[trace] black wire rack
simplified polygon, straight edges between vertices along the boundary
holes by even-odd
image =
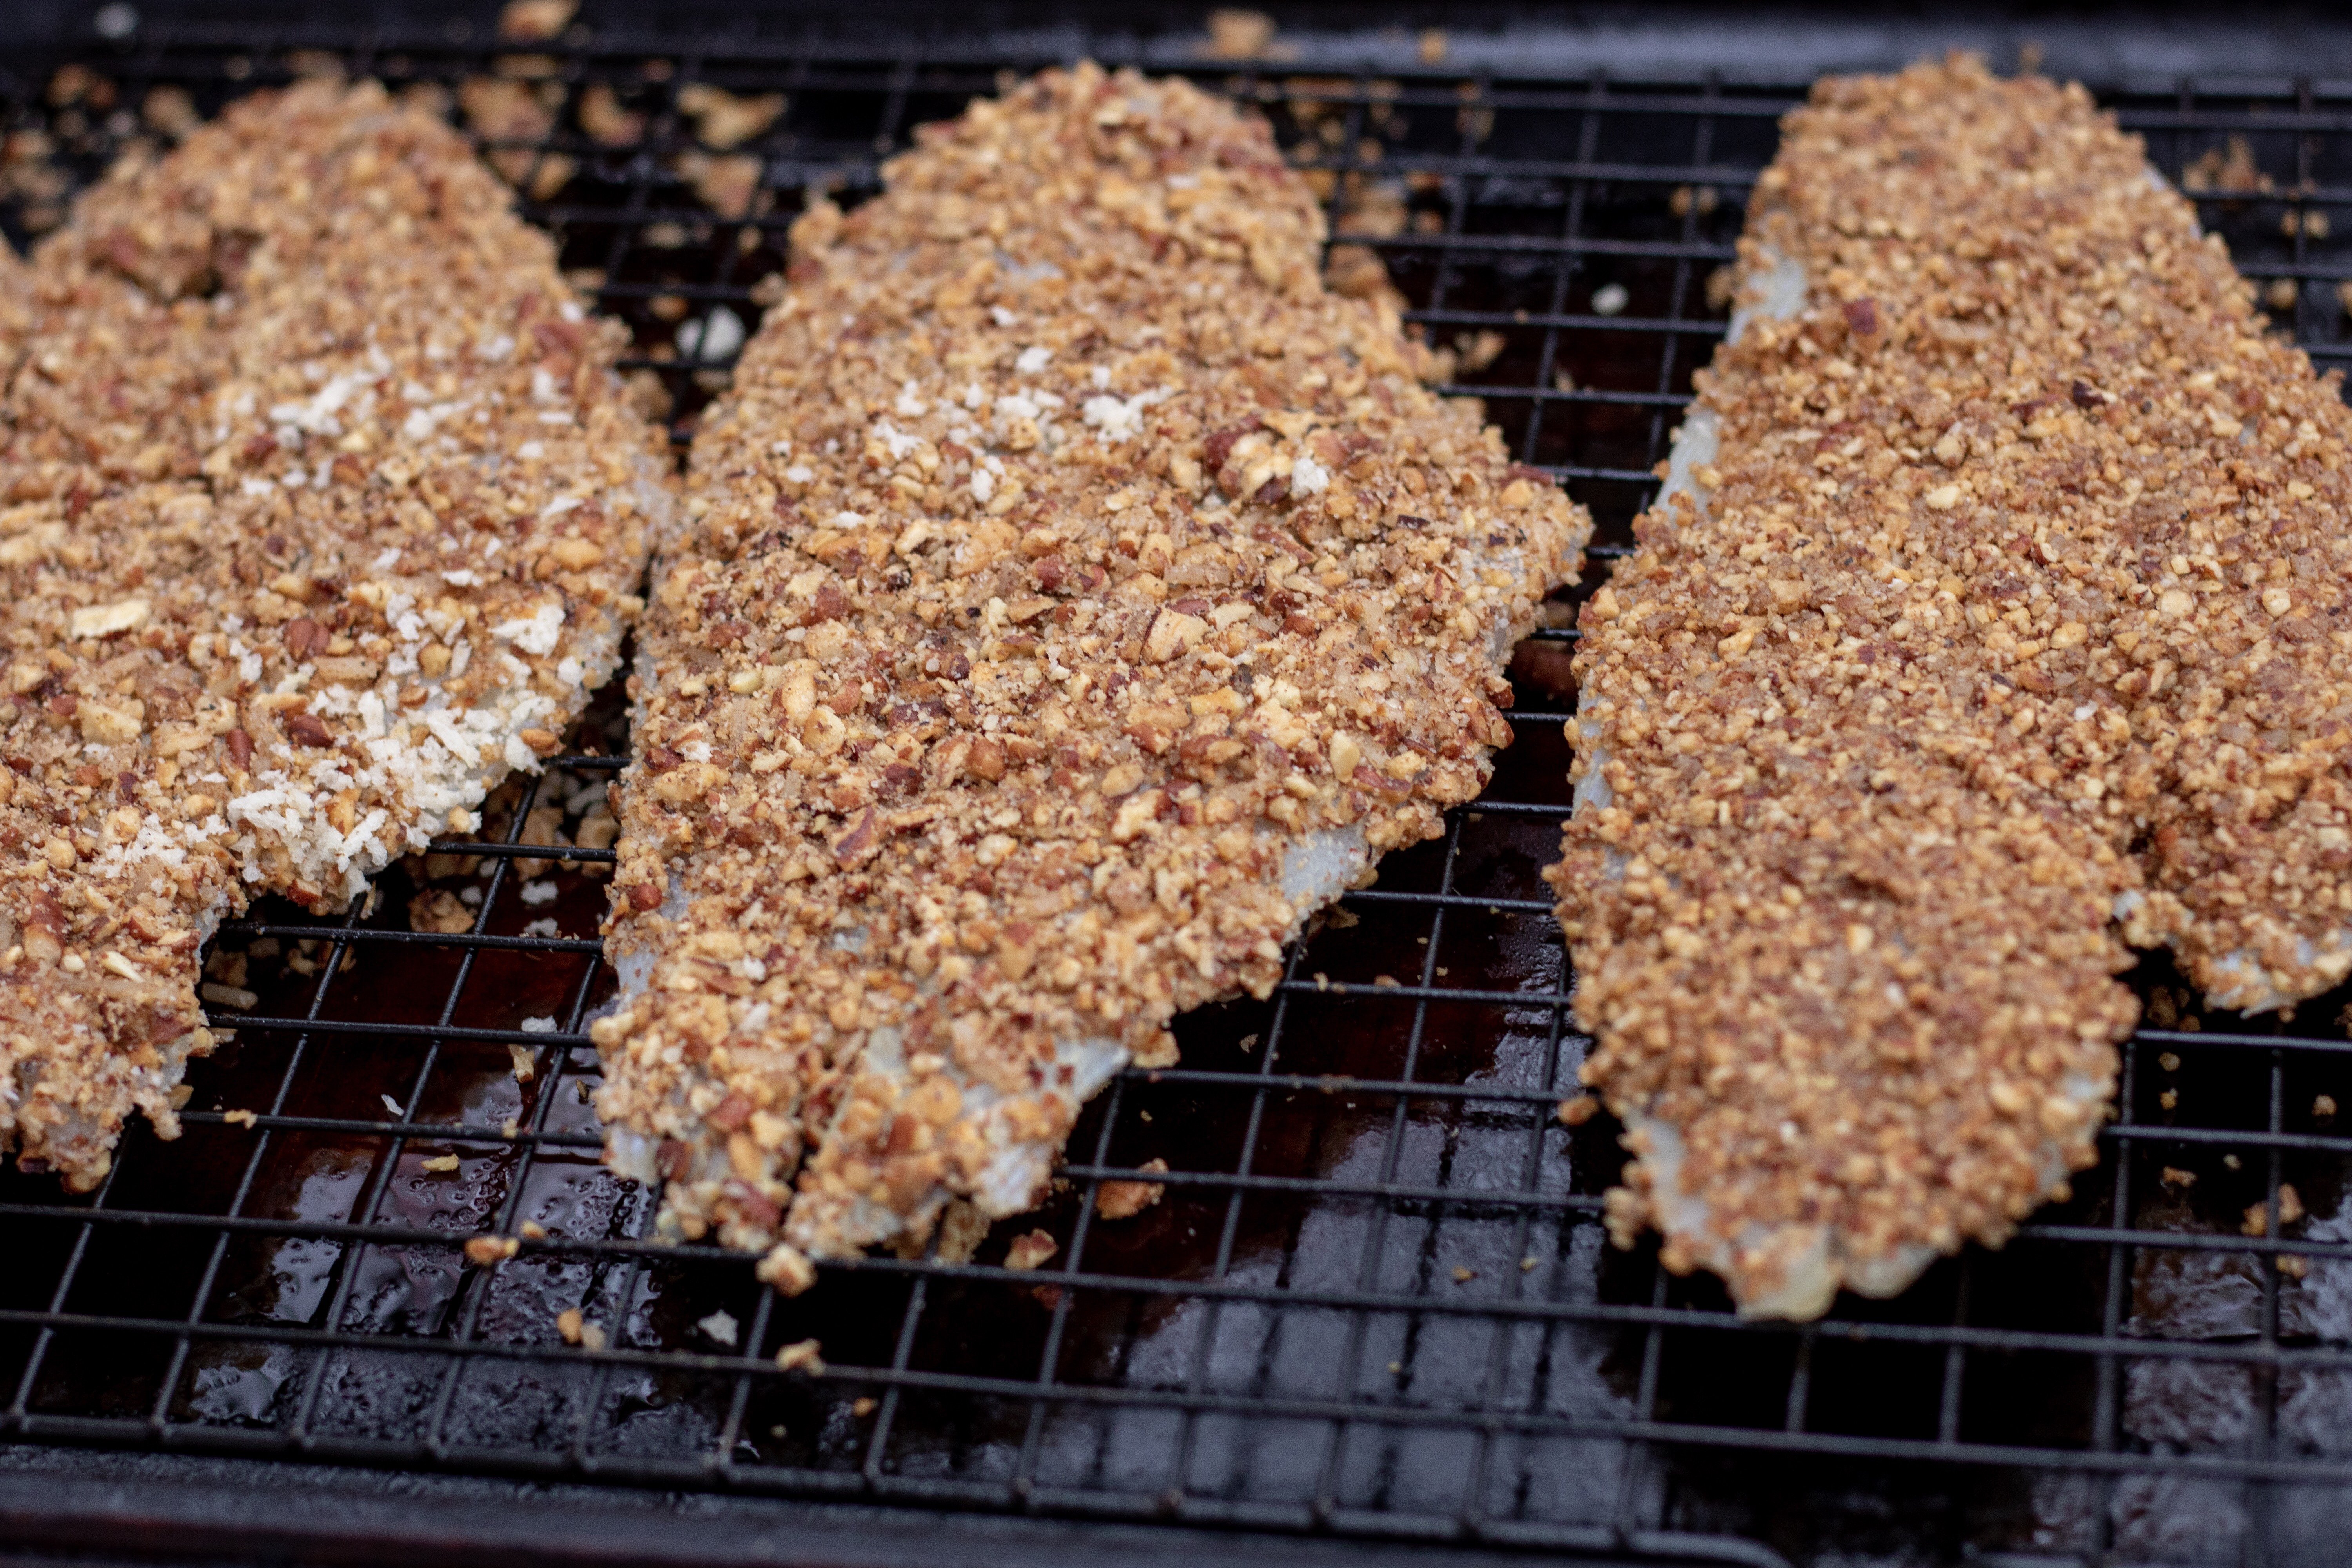
[[[1568,630],[1540,632],[1516,663],[1517,737],[1487,793],[1298,944],[1276,994],[1181,1019],[1182,1065],[1121,1075],[1080,1123],[1054,1197],[961,1263],[886,1256],[824,1268],[819,1289],[790,1301],[759,1289],[744,1256],[652,1241],[647,1194],[600,1169],[585,1020],[614,985],[594,940],[613,856],[593,826],[627,735],[607,698],[543,775],[501,791],[478,837],[400,864],[340,920],[268,904],[217,937],[205,996],[230,1043],[195,1068],[181,1140],[134,1131],[95,1194],[0,1173],[0,1449],[120,1448],[898,1507],[1542,1551],[1642,1562],[2335,1563],[2352,1516],[2352,1054],[2331,995],[2290,1020],[2205,1016],[2159,958],[2133,976],[2148,1005],[2096,1167],[1999,1254],[1971,1249],[1889,1303],[1843,1299],[1804,1327],[1740,1321],[1716,1285],[1606,1246],[1598,1211],[1621,1161],[1612,1122],[1561,1123],[1583,1049],[1540,870],[1565,806]],[[521,192],[578,283],[636,334],[626,371],[685,442],[784,261],[785,226],[811,191],[856,201],[910,129],[1067,51],[940,37],[889,50],[805,35],[656,38],[581,26],[528,44],[458,32],[149,26],[56,60],[16,59],[0,120],[0,217],[20,243],[58,222],[68,194],[134,143],[163,144],[236,94],[311,72],[371,75],[449,107]],[[1452,380],[1601,520],[1600,570],[1622,551],[1690,383],[1719,336],[1739,211],[1803,76],[1629,79],[1540,61],[1464,70],[1437,39],[1383,63],[1155,55],[1264,112],[1328,199],[1339,243],[1377,255]],[[2178,79],[2105,90],[2323,369],[2351,353],[2352,84]],[[1139,1215],[1102,1218],[1104,1185],[1145,1180],[1165,1194]],[[1056,1244],[1042,1267],[1007,1268],[1010,1238],[1039,1228]]]

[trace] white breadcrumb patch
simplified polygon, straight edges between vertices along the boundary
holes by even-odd
[[[544,656],[554,651],[566,617],[561,605],[551,602],[541,605],[529,618],[510,620],[493,626],[490,629],[493,637],[509,641],[525,652]]]

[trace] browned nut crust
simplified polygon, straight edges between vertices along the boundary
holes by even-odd
[[[485,788],[510,768],[538,766],[531,732],[557,731],[611,669],[651,532],[668,508],[660,437],[630,411],[613,370],[618,330],[588,321],[560,277],[549,241],[514,218],[507,192],[445,124],[390,101],[379,87],[312,84],[244,100],[160,163],[118,169],[25,266],[0,280],[0,351],[10,355],[0,489],[0,1145],[86,1189],[105,1174],[122,1121],[135,1106],[172,1137],[172,1092],[187,1057],[210,1048],[195,994],[199,946],[223,915],[271,889],[320,908],[341,904],[376,868],[446,828],[471,826]]]
[[[1500,664],[1549,589],[1573,577],[1590,522],[1555,487],[1515,468],[1472,409],[1428,395],[1392,319],[1325,292],[1315,273],[1320,211],[1259,126],[1189,86],[1086,68],[1047,74],[939,128],[886,170],[887,193],[847,216],[821,205],[796,225],[792,280],[695,447],[687,534],[663,554],[635,675],[640,760],[625,780],[611,941],[625,979],[620,1010],[593,1026],[608,1072],[600,1104],[618,1168],[667,1182],[666,1223],[685,1235],[826,1257],[885,1240],[918,1247],[957,1195],[998,1216],[1029,1206],[1083,1100],[1127,1059],[1173,1060],[1165,1024],[1183,1007],[1276,981],[1284,940],[1384,850],[1438,832],[1442,808],[1474,796],[1505,740]]]

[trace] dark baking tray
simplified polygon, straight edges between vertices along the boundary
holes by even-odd
[[[579,728],[555,777],[503,795],[478,841],[388,870],[372,904],[324,923],[274,903],[222,933],[259,1000],[209,1062],[176,1143],[134,1131],[98,1194],[0,1172],[0,1555],[849,1562],[1556,1555],[1625,1563],[2339,1563],[2352,1519],[2352,1137],[2316,1101],[2352,1102],[2340,994],[2284,1020],[2200,1016],[2158,959],[2133,977],[2151,1004],[2097,1167],[2000,1254],[1971,1250],[1903,1295],[1801,1327],[1738,1321],[1716,1285],[1605,1246],[1597,1210],[1621,1159],[1605,1117],[1570,1131],[1554,1115],[1584,1050],[1539,870],[1565,805],[1568,632],[1552,631],[1519,656],[1516,742],[1488,792],[1298,947],[1278,994],[1182,1019],[1181,1068],[1123,1075],[1073,1138],[1066,1189],[964,1265],[877,1257],[787,1302],[758,1289],[743,1257],[648,1242],[646,1194],[599,1170],[583,1019],[611,987],[593,942],[609,854],[518,840],[571,832],[627,742],[610,701]],[[1514,446],[1592,508],[1612,560],[1723,314],[1710,289],[1782,113],[1820,69],[1891,65],[1951,41],[2088,76],[2172,176],[2204,171],[2203,213],[2323,369],[2352,358],[2352,37],[2291,12],[2231,25],[1630,13],[1487,16],[1441,39],[1355,9],[1296,12],[1270,59],[1207,59],[1192,16],[872,7],[853,17],[592,7],[551,42],[501,43],[487,12],[318,15],[150,7],[17,12],[0,67],[0,223],[21,243],[124,147],[253,88],[323,68],[447,88],[505,72],[546,114],[491,146],[601,308],[628,321],[684,440],[727,365],[677,354],[677,328],[722,309],[751,328],[805,191],[866,195],[877,157],[1005,77],[1085,53],[1186,72],[1260,109],[1345,210],[1389,214],[1369,244]],[[773,122],[731,151],[695,146],[692,86],[786,97]],[[1172,1166],[1163,1203],[1117,1224],[1091,1218],[1093,1192],[1157,1156]],[[469,931],[411,932],[410,900],[431,889],[478,895]],[[467,1265],[457,1243],[532,1219],[551,1233],[491,1268]],[[715,153],[755,161],[750,205],[714,213],[709,196]],[[1004,1270],[1006,1239],[1035,1223],[1060,1244],[1042,1271]],[[581,117],[596,88],[641,129],[610,146]],[[574,1306],[610,1332],[602,1351],[565,1343],[554,1319]],[[827,1370],[779,1373],[775,1348],[814,1335]],[[723,1310],[740,1331],[731,1350],[699,1325]],[[2306,1215],[2275,1224],[2287,1184]]]

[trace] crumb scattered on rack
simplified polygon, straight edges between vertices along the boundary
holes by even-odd
[[[476,1266],[487,1268],[517,1255],[519,1243],[516,1237],[485,1234],[468,1237],[463,1247],[464,1256]]]
[[[1129,1218],[1160,1202],[1166,1184],[1121,1179],[1104,1181],[1097,1191],[1096,1205],[1097,1214],[1105,1220],[1117,1220]],[[1164,1158],[1154,1157],[1137,1167],[1140,1172],[1164,1173],[1170,1168]]]
[[[1003,1267],[1012,1270],[1031,1270],[1041,1267],[1058,1253],[1058,1244],[1049,1233],[1039,1227],[1014,1238],[1008,1248]]]

